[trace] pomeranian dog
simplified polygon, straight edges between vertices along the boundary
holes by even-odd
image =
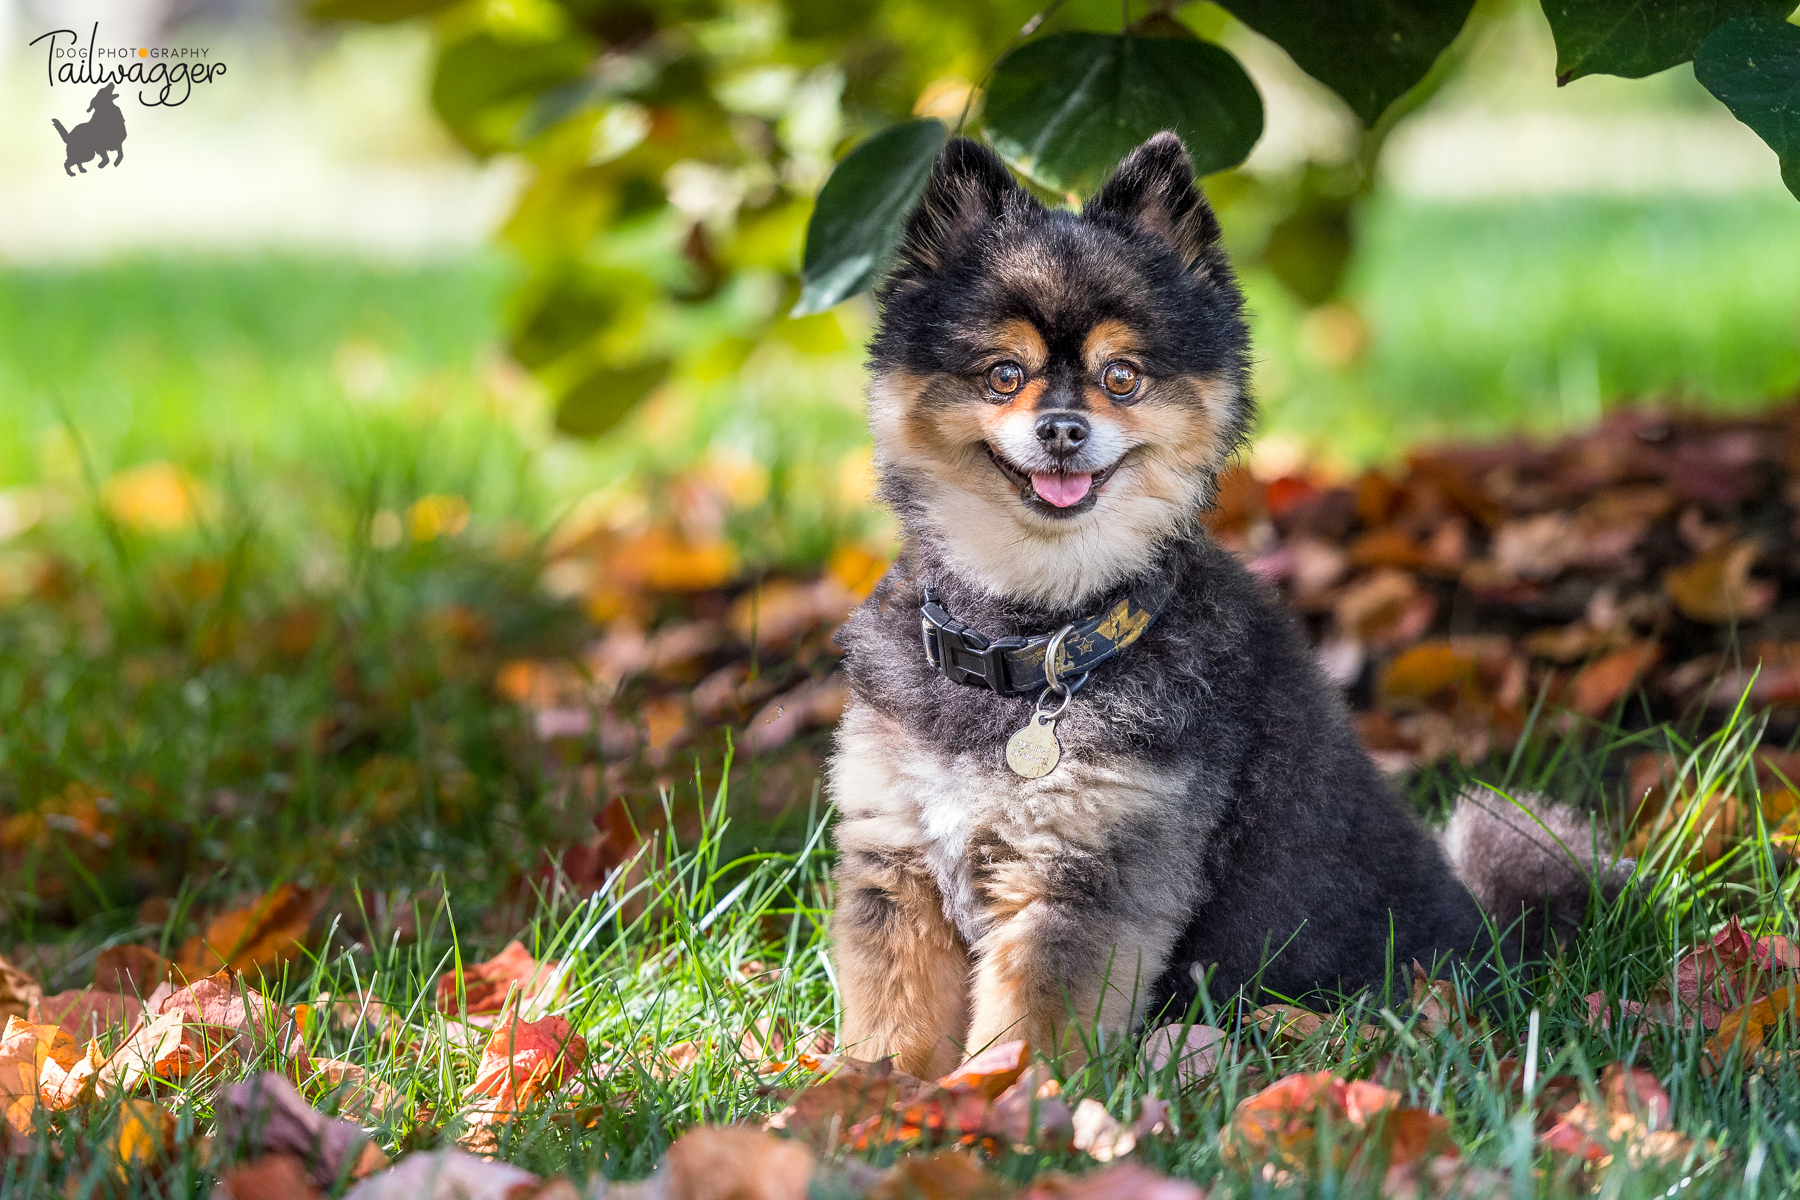
[[[1244,987],[1285,996],[1377,986],[1412,963],[1491,955],[1494,930],[1514,926],[1513,953],[1531,953],[1584,918],[1601,852],[1585,818],[1537,803],[1528,814],[1492,793],[1464,799],[1440,845],[1384,783],[1355,734],[1344,702],[1273,595],[1205,534],[1200,519],[1252,418],[1243,299],[1180,139],[1164,132],[1137,148],[1079,213],[1045,209],[982,144],[957,138],[941,153],[879,298],[867,403],[882,491],[905,532],[902,556],[840,634],[853,691],[828,770],[839,854],[832,934],[846,1050],[930,1077],[996,1041],[1025,1038],[1049,1054],[1083,1055],[1073,1024],[1119,1034],[1181,1016],[1203,986],[1217,999]]]
[[[109,83],[98,91],[87,106],[93,117],[70,130],[65,128],[58,119],[52,118],[52,123],[65,145],[65,173],[73,177],[76,167],[86,174],[85,162],[98,155],[98,168],[109,166],[109,152],[113,166],[122,163],[122,144],[127,135],[123,114],[117,104],[114,86]]]

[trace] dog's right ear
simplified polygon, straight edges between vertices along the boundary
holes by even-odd
[[[909,219],[900,250],[900,263],[921,273],[934,272],[973,236],[1002,216],[1009,204],[1036,202],[1018,186],[999,157],[990,148],[969,138],[952,138],[937,157],[929,183]]]

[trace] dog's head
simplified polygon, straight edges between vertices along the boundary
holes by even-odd
[[[116,97],[113,83],[108,83],[98,91],[88,106],[88,111],[93,112],[98,107],[116,107],[115,101]]]
[[[1176,135],[1164,132],[1138,148],[1080,213],[1048,210],[1016,184],[996,155],[976,142],[956,138],[945,148],[907,229],[897,264],[880,290],[881,319],[871,350],[870,416],[885,495],[913,534],[937,540],[958,571],[997,595],[1058,606],[1076,605],[1147,565],[1166,541],[1189,532],[1249,420],[1242,301],[1220,243],[1217,220],[1193,182],[1190,160]]]

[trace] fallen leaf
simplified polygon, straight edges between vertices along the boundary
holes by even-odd
[[[93,986],[97,990],[141,998],[145,997],[169,976],[171,964],[152,948],[142,945],[127,944],[105,948],[96,956]]]
[[[1082,1099],[1073,1112],[1072,1146],[1100,1162],[1107,1162],[1130,1153],[1135,1147],[1137,1139],[1133,1130],[1117,1121],[1100,1102],[1090,1097]]]
[[[399,1109],[403,1102],[399,1094],[385,1082],[375,1078],[361,1065],[334,1058],[312,1058],[312,1081],[329,1089],[335,1097],[338,1110],[355,1116],[379,1119],[382,1115]]]
[[[88,988],[60,993],[42,998],[36,1009],[38,1020],[56,1024],[82,1042],[104,1035],[113,1035],[115,1040],[121,1040],[140,1020],[144,1011],[144,1003],[134,996]]]
[[[34,1004],[42,995],[42,987],[34,977],[25,971],[0,958],[0,1021],[10,1017],[27,1018]]]
[[[412,1153],[390,1169],[371,1174],[345,1193],[343,1200],[511,1200],[539,1183],[538,1177],[512,1164],[485,1159],[453,1147],[434,1151]]]
[[[990,1098],[996,1097],[1017,1081],[1029,1061],[1030,1044],[1021,1040],[996,1045],[976,1055],[937,1081],[938,1087],[948,1090],[970,1089]]]
[[[1717,624],[1750,620],[1762,616],[1773,603],[1778,589],[1773,581],[1752,580],[1749,573],[1761,551],[1755,540],[1743,540],[1721,545],[1700,555],[1688,564],[1665,571],[1662,582],[1665,591],[1680,613],[1697,622]]]
[[[1314,1162],[1317,1127],[1322,1118],[1338,1128],[1332,1152],[1333,1163],[1369,1162],[1387,1167],[1433,1156],[1454,1157],[1458,1154],[1444,1119],[1424,1111],[1399,1107],[1400,1093],[1365,1080],[1346,1082],[1328,1071],[1286,1076],[1239,1103],[1220,1145],[1227,1161],[1244,1168],[1266,1163],[1269,1170],[1304,1174]]]
[[[267,973],[298,954],[304,937],[318,909],[321,898],[289,884],[282,884],[248,907],[227,912],[211,921],[204,932],[185,941],[176,956],[175,971],[182,979],[195,980],[223,970],[248,974]]]
[[[1048,1149],[1069,1143],[1074,1133],[1072,1115],[1048,1067],[1039,1064],[1027,1068],[1013,1084],[995,1098],[986,1117],[984,1133],[1012,1146],[1034,1149]]]
[[[113,1176],[122,1183],[159,1174],[174,1155],[177,1126],[174,1116],[160,1105],[150,1100],[127,1100],[118,1107],[111,1124],[102,1138],[98,1157],[111,1165]]]
[[[212,1193],[211,1200],[322,1200],[322,1194],[309,1179],[301,1159],[291,1154],[268,1154],[251,1162],[232,1167],[222,1173],[219,1186]]]
[[[1148,1071],[1158,1074],[1166,1071],[1171,1063],[1175,1064],[1172,1085],[1177,1092],[1204,1082],[1215,1074],[1227,1037],[1223,1030],[1205,1025],[1184,1026],[1166,1025],[1152,1030],[1144,1037],[1143,1052]]]
[[[806,1200],[815,1165],[813,1157],[801,1144],[741,1126],[702,1126],[687,1131],[672,1144],[652,1183],[665,1181],[659,1194],[671,1200]]]
[[[533,999],[547,986],[560,979],[557,962],[538,963],[519,941],[512,941],[498,954],[485,962],[465,966],[460,979],[455,971],[447,972],[438,980],[436,995],[438,1011],[454,1016],[466,1003],[466,1011],[472,1015],[502,1012],[513,992],[519,992],[521,1001]],[[460,1005],[458,996],[459,983],[464,996]]]
[[[58,1065],[65,1070],[73,1068],[80,1059],[80,1052],[72,1037],[55,1024],[32,1024],[10,1015],[0,1036],[0,1107],[0,1113],[5,1125],[18,1135],[28,1135],[33,1131],[34,1115],[40,1104],[40,1085],[47,1065]]]
[[[1782,987],[1722,1017],[1716,1034],[1705,1043],[1701,1065],[1703,1072],[1709,1074],[1728,1069],[1733,1063],[1753,1060],[1764,1045],[1768,1035],[1784,1018],[1793,1019],[1793,1010],[1800,997],[1800,987]]]
[[[1661,646],[1649,643],[1643,643],[1610,652],[1582,668],[1575,676],[1569,687],[1567,706],[1574,711],[1591,718],[1598,718],[1610,711],[1661,657]]]
[[[227,1153],[255,1158],[265,1154],[293,1155],[305,1165],[307,1177],[319,1188],[330,1188],[344,1179],[359,1178],[387,1166],[387,1160],[365,1131],[350,1123],[325,1116],[310,1106],[288,1080],[274,1072],[265,1072],[224,1089],[215,1103],[216,1141]]]
[[[789,1094],[787,1106],[768,1118],[765,1127],[781,1130],[822,1152],[825,1148],[841,1143],[844,1132],[890,1114],[892,1108],[929,1093],[931,1084],[894,1070],[888,1058],[873,1063],[842,1057],[826,1064],[827,1076]]]
[[[562,1017],[552,1016],[533,1022],[523,1021],[514,1013],[505,1014],[486,1044],[475,1080],[465,1094],[465,1120],[474,1128],[508,1122],[514,1115],[551,1092],[582,1067],[587,1055],[587,1046]]]
[[[1172,1179],[1136,1162],[1116,1162],[1108,1166],[1073,1177],[1054,1172],[1039,1176],[1031,1182],[1021,1200],[1206,1200],[1207,1192],[1193,1183]]]
[[[864,1195],[864,1200],[1002,1200],[1012,1194],[1012,1188],[1007,1182],[987,1172],[972,1155],[961,1151],[946,1150],[931,1154],[904,1158],[883,1173]]]

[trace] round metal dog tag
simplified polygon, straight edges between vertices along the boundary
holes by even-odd
[[[1025,778],[1039,778],[1053,770],[1060,759],[1060,747],[1055,735],[1053,721],[1047,721],[1043,712],[1034,713],[1030,723],[1011,736],[1006,749],[1006,764],[1018,775]]]

